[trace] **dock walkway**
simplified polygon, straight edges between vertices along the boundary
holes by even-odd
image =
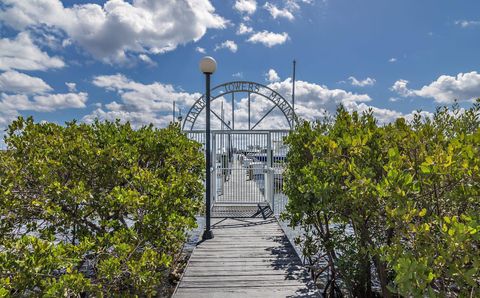
[[[212,221],[214,238],[198,244],[193,252],[180,283],[177,288],[174,297],[179,298],[193,297],[197,298],[226,297],[320,297],[310,277],[275,218],[217,218]]]

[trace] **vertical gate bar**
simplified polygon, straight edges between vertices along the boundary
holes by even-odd
[[[275,215],[275,203],[274,198],[275,194],[274,187],[274,173],[273,164],[274,160],[272,144],[272,132],[269,132],[267,136],[267,150],[268,167],[268,171],[267,171],[269,179],[268,187],[269,189],[269,197],[267,198],[269,202],[272,209],[272,211]]]
[[[235,130],[235,126],[234,124],[235,122],[234,111],[235,101],[234,94],[232,91],[232,100],[231,104],[232,112],[232,130]]]
[[[216,159],[217,161],[216,152],[217,150],[216,145],[216,139],[217,135],[216,133],[212,133],[212,159],[213,171],[211,174],[213,179],[212,180],[212,199],[213,203],[216,201],[217,193],[217,168]],[[210,204],[213,211],[214,204]]]
[[[272,167],[273,166],[272,153],[272,139],[271,132],[268,132],[267,135],[267,165],[268,167]]]
[[[250,92],[248,92],[248,130],[252,129],[251,128],[251,101],[250,103],[251,99]]]

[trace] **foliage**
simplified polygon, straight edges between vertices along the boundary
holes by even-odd
[[[379,126],[371,113],[349,113],[340,107],[333,122],[300,123],[286,141],[290,147],[285,181],[285,192],[290,198],[284,218],[289,220],[291,225],[303,228],[305,236],[300,239],[304,254],[311,262],[316,277],[328,275],[324,291],[331,296],[341,296],[341,289],[346,288],[351,295],[357,297],[372,297],[378,284],[384,298],[397,294],[404,296],[466,296],[471,297],[480,295],[480,170],[480,99],[467,111],[456,106],[439,108],[432,119],[423,119],[417,114],[409,124],[402,118],[388,125]]]
[[[202,190],[203,157],[198,143],[189,140],[176,124],[160,130],[149,126],[134,131],[128,123],[96,122],[90,125],[71,122],[63,126],[50,123],[35,124],[33,120],[20,117],[10,125],[5,139],[8,149],[3,155],[0,164],[0,296],[77,296],[87,293],[97,296],[132,295],[150,296],[158,294],[161,284],[165,283],[185,240],[186,230],[196,226],[194,215],[199,211]]]

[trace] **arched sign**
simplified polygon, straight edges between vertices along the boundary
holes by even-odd
[[[245,81],[234,81],[219,85],[211,89],[211,102],[218,98],[220,98],[229,94],[232,94],[232,110],[233,112],[234,98],[234,93],[248,93],[248,130],[254,130],[263,119],[271,113],[274,109],[278,107],[285,117],[291,130],[293,127],[296,116],[289,102],[280,94],[269,87],[258,83]],[[252,125],[250,121],[250,94],[257,94],[267,99],[275,105],[261,117],[259,121]],[[183,123],[183,130],[192,130],[200,113],[205,107],[205,95],[202,95],[192,106],[187,114]],[[234,129],[234,120],[232,121],[231,126],[221,118],[212,110],[212,114],[222,122],[227,129],[232,130]]]

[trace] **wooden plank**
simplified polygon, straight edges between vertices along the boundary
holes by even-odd
[[[307,272],[276,221],[253,219],[216,219],[213,231],[215,238],[200,243],[193,252],[182,279],[173,297],[187,298],[192,297],[198,298],[207,297],[293,297],[297,296],[308,297],[320,297]]]
[[[234,298],[246,297],[250,298],[291,297],[320,297],[317,293],[308,289],[299,289],[295,286],[291,287],[279,287],[275,286],[273,287],[251,287],[229,288],[223,288],[219,289],[217,288],[210,289],[200,288],[179,288],[176,294],[176,297],[191,298]]]
[[[247,281],[255,282],[260,281],[274,281],[295,280],[299,280],[303,278],[308,278],[308,276],[291,275],[277,274],[265,274],[265,272],[254,274],[244,275],[246,274],[236,275],[214,275],[186,276],[181,280],[184,282],[211,282],[242,281],[246,282]]]
[[[212,270],[205,268],[201,270],[197,269],[187,269],[186,273],[188,274],[184,277],[216,276],[238,276],[236,277],[245,276],[272,275],[279,275],[283,276],[287,275],[296,276],[304,276],[305,272],[299,270],[297,271],[290,272],[286,270],[271,270],[265,271],[266,268],[262,268],[258,269],[254,267],[247,270],[242,268],[235,270],[235,268],[231,268],[227,269],[223,268],[215,268],[214,273],[212,273]]]
[[[304,282],[300,280],[287,280],[283,279],[267,280],[263,279],[259,280],[238,280],[231,278],[228,280],[212,280],[190,281],[182,281],[179,287],[182,288],[221,288],[253,286],[259,287],[268,286],[277,286],[281,287],[286,286],[294,286],[301,287],[305,286]]]

